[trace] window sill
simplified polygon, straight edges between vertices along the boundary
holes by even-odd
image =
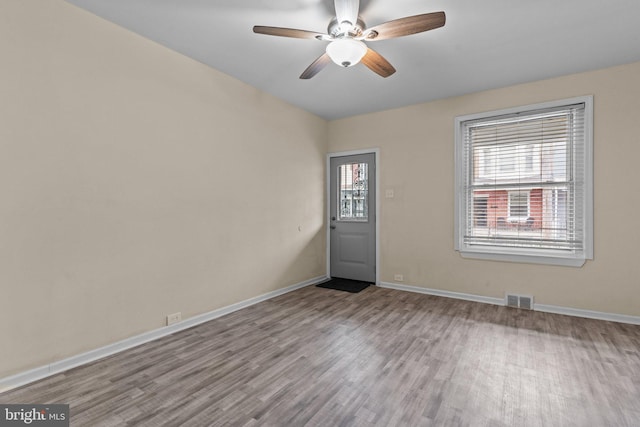
[[[513,262],[535,264],[552,265],[574,267],[581,267],[586,263],[586,258],[582,257],[571,257],[561,256],[522,254],[511,254],[492,252],[479,251],[459,250],[460,255],[464,258],[469,259],[477,259],[495,261]]]

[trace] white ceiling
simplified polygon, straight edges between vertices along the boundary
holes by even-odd
[[[640,0],[360,0],[360,15],[368,26],[407,16],[443,10],[448,20],[443,28],[405,37],[367,43],[394,65],[398,72],[388,78],[381,78],[360,64],[345,70],[332,63],[311,80],[299,80],[299,76],[309,64],[324,52],[326,42],[259,35],[252,32],[253,25],[286,27],[323,32],[334,15],[333,0],[66,0],[98,15],[326,119],[333,119],[425,102],[437,99],[615,65],[640,61]]]

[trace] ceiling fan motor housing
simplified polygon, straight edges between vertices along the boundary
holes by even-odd
[[[366,27],[364,21],[360,18],[358,18],[356,23],[354,24],[347,21],[343,21],[352,25],[343,25],[334,17],[329,24],[327,32],[331,36],[336,39],[343,38],[354,38],[362,36],[363,32]]]

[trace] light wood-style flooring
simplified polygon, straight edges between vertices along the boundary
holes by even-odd
[[[70,403],[73,426],[440,426],[640,426],[640,326],[622,324],[521,310],[371,287],[355,295],[311,286],[274,298],[207,323],[0,395],[1,403]]]

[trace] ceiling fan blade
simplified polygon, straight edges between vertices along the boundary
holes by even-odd
[[[308,39],[316,39],[321,40],[330,39],[329,35],[304,30],[285,28],[265,26],[253,26],[253,32],[258,34],[262,34],[276,36],[295,38]]]
[[[445,25],[446,17],[444,12],[435,12],[419,15],[411,16],[390,21],[372,27],[365,30],[362,39],[367,41],[382,40],[405,36],[430,30],[441,27]]]
[[[362,59],[361,62],[371,70],[383,77],[388,77],[396,72],[395,68],[383,57],[378,53],[372,49],[368,48],[366,53]]]
[[[314,76],[324,68],[332,61],[328,54],[325,53],[319,57],[300,75],[300,79],[309,79]]]
[[[359,10],[359,0],[335,0],[335,6],[337,22],[340,23],[347,21],[354,25],[358,22],[357,21]]]

